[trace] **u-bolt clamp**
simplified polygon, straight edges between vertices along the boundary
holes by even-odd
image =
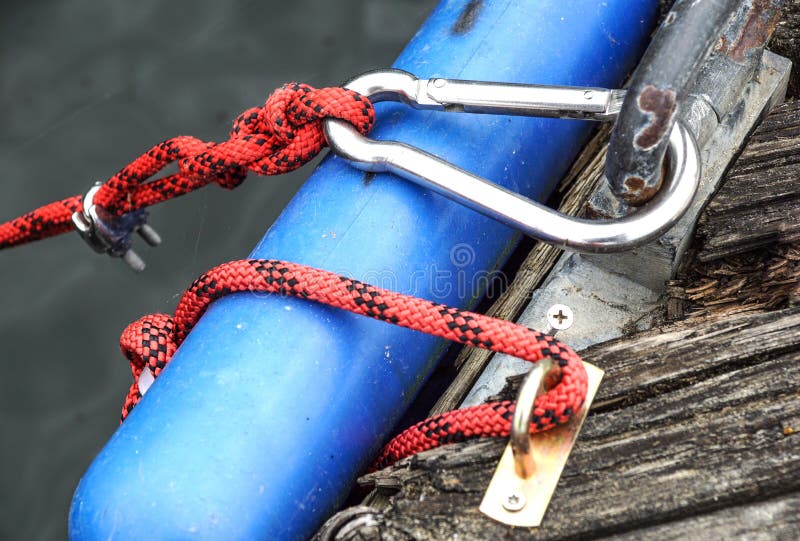
[[[135,231],[151,246],[158,246],[161,242],[161,237],[155,230],[146,223],[147,212],[143,209],[130,212],[117,216],[110,213],[100,206],[94,203],[94,196],[101,187],[103,183],[96,183],[88,192],[83,199],[82,205],[83,209],[73,213],[72,221],[78,232],[91,248],[99,253],[105,253],[113,257],[120,257],[136,272],[144,271],[145,263],[138,254],[131,249],[132,236]]]
[[[420,149],[398,142],[373,140],[363,136],[351,125],[335,119],[325,119],[326,138],[333,151],[359,169],[372,172],[391,172],[450,198],[490,217],[506,223],[539,240],[578,252],[595,253],[622,251],[642,245],[654,239],[674,225],[689,207],[699,184],[701,166],[697,145],[691,132],[679,122],[673,124],[668,141],[665,181],[650,202],[633,214],[615,220],[588,220],[565,215],[459,168],[452,164]],[[414,108],[445,111],[584,119],[610,121],[616,118],[624,98],[625,91],[597,88],[548,86],[440,79],[421,79],[401,70],[383,70],[364,74],[345,85],[374,101],[401,101]]]

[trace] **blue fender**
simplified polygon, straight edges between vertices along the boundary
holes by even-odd
[[[215,302],[184,342],[165,371],[95,459],[77,487],[71,508],[69,531],[72,540],[297,539],[308,537],[343,502],[355,479],[371,461],[435,365],[446,344],[440,339],[297,299],[239,293]],[[249,257],[287,260],[326,269],[397,291],[464,308],[474,305],[487,285],[487,273],[501,266],[519,236],[506,226],[394,176],[360,172],[333,155],[323,160]],[[657,17],[658,1],[598,0],[477,1],[443,0],[393,65],[419,76],[567,85],[619,86],[640,57]],[[529,197],[544,200],[562,176],[591,131],[588,122],[415,111],[400,104],[381,103],[373,137],[410,143]]]

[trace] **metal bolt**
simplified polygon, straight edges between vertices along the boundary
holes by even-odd
[[[587,100],[592,100],[593,98],[593,91],[591,90],[586,90],[584,93],[584,98]]]
[[[162,241],[161,237],[156,230],[147,224],[142,224],[138,230],[138,234],[151,246],[155,247],[159,245]]]
[[[144,261],[137,253],[130,249],[123,254],[122,258],[124,262],[128,264],[131,269],[135,272],[141,272],[145,270],[146,266]]]
[[[555,304],[550,307],[547,312],[547,322],[549,326],[556,330],[565,330],[572,326],[574,319],[573,311],[567,306],[563,304]]]
[[[503,508],[510,512],[515,512],[519,511],[524,508],[527,502],[525,497],[523,493],[516,491],[509,493],[503,502]]]
[[[437,88],[441,88],[445,86],[446,84],[446,80],[444,79],[438,78],[433,80],[433,86]]]

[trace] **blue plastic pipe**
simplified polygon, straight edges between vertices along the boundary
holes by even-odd
[[[429,374],[446,344],[435,338],[301,300],[267,295],[237,294],[217,301],[194,329],[148,394],[104,447],[78,485],[70,512],[70,536],[72,540],[183,539],[270,540],[307,538],[342,502],[357,476],[367,466]],[[318,167],[249,257],[287,260],[323,268],[392,289],[460,307],[471,307],[485,288],[487,272],[500,266],[518,238],[510,228],[394,176],[365,174],[330,156]],[[420,76],[568,85],[618,86],[640,57],[656,17],[658,1],[600,0],[479,1],[451,0],[442,2],[393,65]],[[421,112],[396,104],[379,104],[375,138],[406,141],[528,196],[541,199],[549,194],[587,137],[590,126],[579,121]]]

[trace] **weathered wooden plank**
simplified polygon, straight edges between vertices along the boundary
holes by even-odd
[[[657,539],[661,541],[696,539],[708,540],[713,539],[747,539],[753,541],[781,540],[794,541],[800,528],[800,493],[793,493],[765,501],[740,505],[709,513],[695,514],[665,523],[603,538],[603,540],[636,541],[643,539]],[[331,528],[339,534],[328,538],[343,541],[372,541],[396,539],[411,540],[411,532],[398,530],[396,525],[387,522],[386,517],[364,506],[351,509],[347,514],[339,517],[342,524],[351,524],[351,530]],[[353,527],[355,520],[360,522],[360,526]]]
[[[795,493],[766,501],[727,508],[719,511],[677,520],[655,526],[605,538],[620,541],[637,541],[641,539],[657,539],[661,541],[684,541],[688,539],[718,540],[739,539],[746,539],[750,541],[770,541],[775,540],[796,541],[800,526],[800,493]]]
[[[797,181],[800,162],[800,101],[787,101],[775,108],[757,128],[731,170],[727,173],[726,183],[715,196],[706,209],[707,214],[716,216],[743,207],[757,207],[776,201],[800,197],[800,186]]]
[[[392,468],[366,476],[365,481],[398,493],[389,500],[387,509],[372,511],[370,524],[372,539],[490,539],[495,538],[562,539],[623,533],[650,528],[657,540],[660,524],[743,504],[759,502],[800,491],[800,436],[789,433],[800,426],[800,307],[769,314],[744,314],[726,321],[689,321],[627,340],[600,345],[586,352],[587,359],[607,369],[607,378],[563,476],[542,528],[534,531],[507,528],[484,517],[476,510],[504,443],[500,441],[469,442],[423,453]],[[711,537],[724,538],[742,525],[718,523]],[[503,392],[513,396],[512,387]]]
[[[711,220],[711,225],[707,222],[701,226],[700,232],[707,238],[698,257],[702,262],[750,251],[768,245],[779,243],[792,243],[800,240],[800,199],[796,200],[782,201],[760,207],[743,208],[729,213],[723,221]],[[713,227],[713,234],[708,233]]]
[[[776,313],[741,314],[723,319],[695,320],[641,333],[632,339],[622,339],[595,346],[583,352],[584,357],[605,370],[607,374],[594,402],[594,409],[621,408],[659,395],[670,390],[697,383],[705,377],[748,366],[766,356],[774,356],[797,347],[800,342],[800,307]]]
[[[800,96],[800,72],[797,68],[797,61],[800,57],[800,0],[783,0],[780,19],[776,26],[769,48],[775,52],[793,60],[795,64],[789,86],[790,95],[796,96]]]
[[[708,261],[749,251],[777,243],[791,243],[800,239],[800,133],[800,101],[791,101],[778,106],[757,130],[740,157],[730,171],[723,186],[708,207],[698,226],[698,237],[703,241],[697,257],[701,261]]]
[[[800,245],[773,245],[762,248],[757,251],[703,263],[695,261],[674,280],[668,284],[667,319],[678,319],[687,315],[694,317],[712,316],[717,317],[746,311],[779,309],[800,302]]]

